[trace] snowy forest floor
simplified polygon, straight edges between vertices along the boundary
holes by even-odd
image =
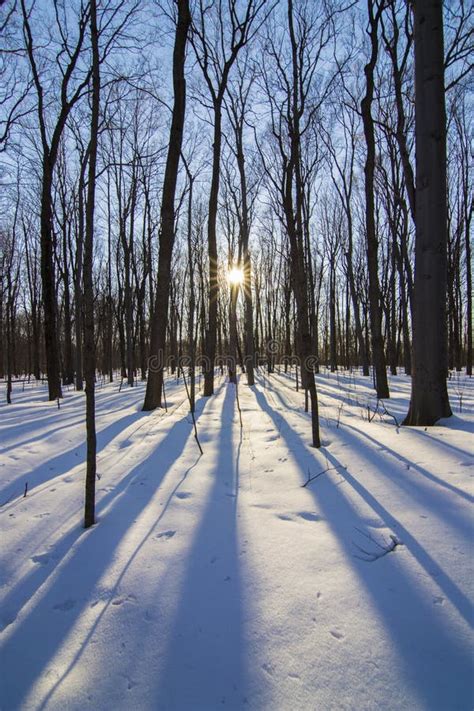
[[[98,464],[97,525],[85,532],[82,526],[84,475],[84,394],[67,391],[60,409],[47,401],[45,386],[15,386],[12,406],[0,405],[0,526],[1,530],[0,703],[1,710],[34,709],[119,711],[246,709],[275,711],[470,710],[473,706],[472,602],[474,589],[473,530],[473,430],[474,380],[464,377],[449,382],[454,417],[433,428],[397,428],[408,408],[410,380],[404,376],[390,378],[392,398],[373,416],[376,400],[367,378],[343,372],[318,376],[323,446],[319,451],[310,447],[310,420],[290,375],[258,376],[257,386],[247,388],[244,375],[238,390],[243,424],[240,428],[235,386],[218,377],[215,397],[197,400],[197,424],[204,455],[199,457],[182,381],[167,380],[168,412],[141,413],[144,385],[119,391],[117,382],[97,389]]]

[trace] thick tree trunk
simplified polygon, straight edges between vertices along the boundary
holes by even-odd
[[[44,323],[44,334],[46,357],[46,370],[48,382],[48,395],[50,401],[62,397],[60,374],[60,366],[59,347],[57,329],[57,309],[54,258],[54,242],[52,220],[52,170],[48,156],[44,157],[43,166],[40,225],[41,245],[41,268]]]
[[[433,425],[438,419],[452,415],[447,390],[447,334],[446,311],[447,257],[446,128],[444,85],[444,62],[442,0],[417,0],[415,4],[415,101],[416,123],[416,230],[413,335],[413,365],[411,403],[404,425]]]

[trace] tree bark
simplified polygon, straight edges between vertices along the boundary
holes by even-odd
[[[87,197],[85,220],[84,266],[84,363],[86,406],[86,445],[87,443],[84,528],[88,528],[95,523],[96,448],[95,405],[95,374],[96,358],[94,334],[93,254],[96,175],[100,98],[100,70],[99,41],[96,0],[90,0],[90,29],[92,52],[92,104]]]
[[[414,294],[412,391],[409,411],[404,421],[406,425],[433,425],[441,418],[451,416],[447,385],[447,337],[446,302],[447,268],[447,199],[446,176],[446,131],[442,0],[417,0],[415,4],[415,102],[416,124],[416,232]]]

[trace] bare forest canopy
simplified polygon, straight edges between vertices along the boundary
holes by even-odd
[[[224,361],[232,381],[242,364],[251,384],[254,366],[272,369],[276,363],[298,363],[313,412],[318,410],[315,379],[319,366],[373,369],[378,396],[389,397],[385,372],[415,373],[424,366],[413,341],[424,342],[439,356],[434,368],[443,381],[449,369],[472,371],[472,301],[470,227],[472,215],[472,92],[473,4],[459,0],[444,2],[442,27],[425,7],[442,3],[363,0],[144,0],[4,0],[0,6],[0,378],[47,377],[51,400],[61,396],[61,385],[82,389],[88,352],[94,370],[114,379],[117,369],[130,386],[151,374],[145,409],[161,405],[162,365],[175,370],[184,356],[194,397],[194,368],[203,370],[206,395],[213,392],[214,366]],[[416,286],[415,242],[420,250],[419,278],[439,286],[437,301]],[[421,261],[426,251],[442,255],[440,271],[427,272]],[[433,420],[450,413],[447,401],[431,408]],[[440,343],[419,330],[431,321]],[[228,270],[242,269],[242,278],[229,283]],[[434,146],[423,151],[423,125]],[[319,434],[313,420],[313,442],[317,447]]]

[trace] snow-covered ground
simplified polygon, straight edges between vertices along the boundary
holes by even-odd
[[[84,472],[84,394],[67,392],[60,409],[47,401],[44,386],[15,386],[12,406],[0,405],[0,479],[1,577],[0,648],[0,709],[54,709],[58,711],[259,709],[271,711],[471,710],[474,705],[472,611],[474,581],[473,540],[473,426],[474,382],[466,377],[449,382],[454,417],[434,428],[397,428],[408,406],[409,382],[403,375],[391,379],[392,397],[377,414],[370,384],[359,375],[318,375],[323,443],[320,451],[310,448],[310,422],[290,375],[259,376],[256,387],[238,386],[243,426],[239,422],[235,387],[219,377],[215,397],[197,400],[197,424],[204,454],[201,458],[194,438],[182,383],[168,382],[168,412],[141,413],[143,386],[119,391],[116,383],[98,389],[98,524],[86,532],[82,527]]]

